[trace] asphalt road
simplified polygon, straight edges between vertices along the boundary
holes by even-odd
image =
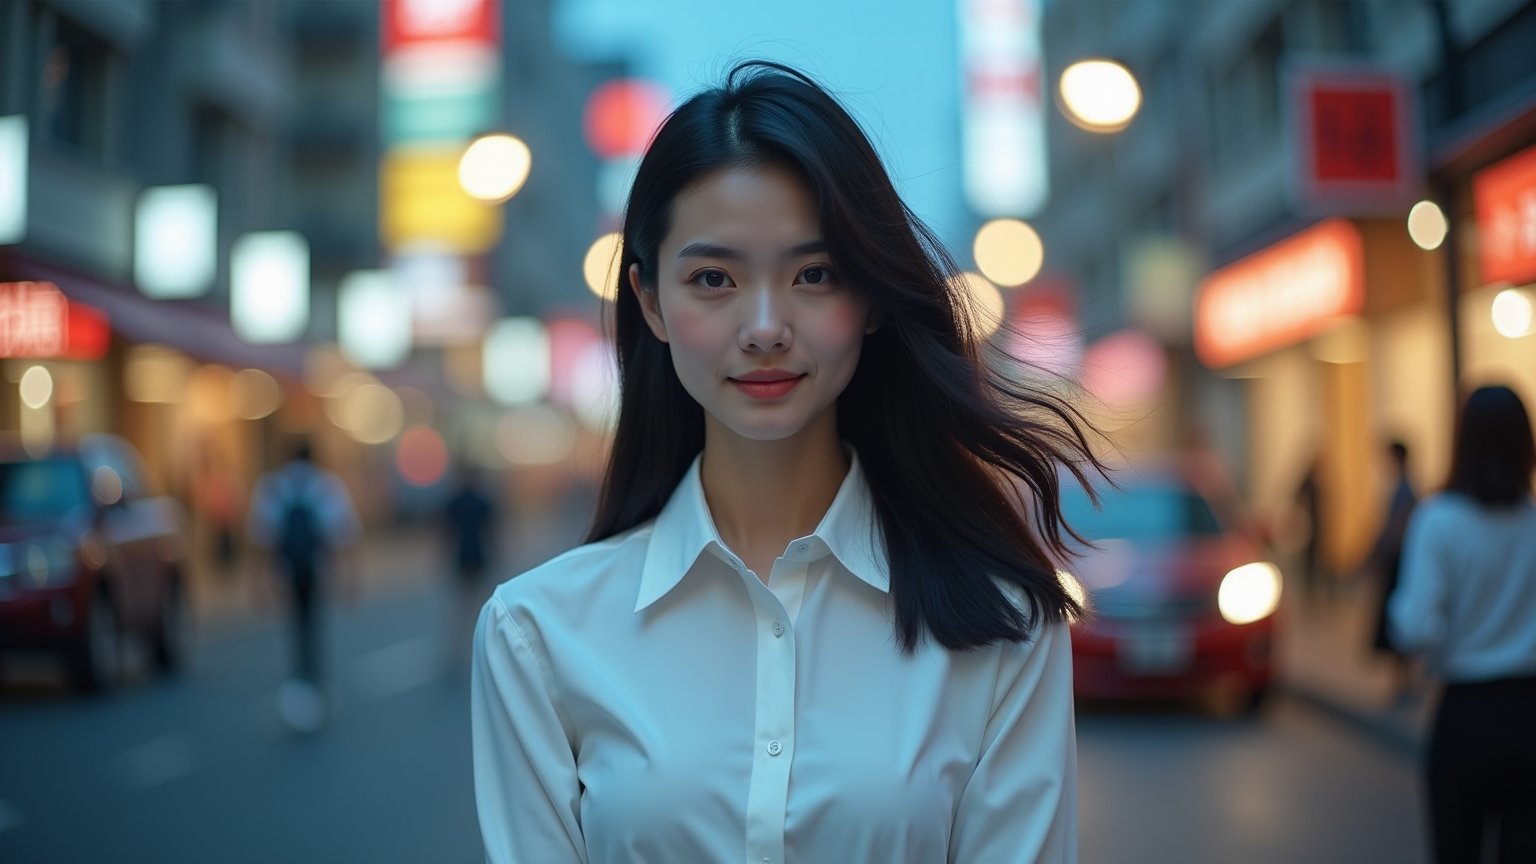
[[[307,739],[287,733],[275,709],[288,646],[278,622],[260,617],[203,636],[194,666],[178,681],[143,677],[104,699],[78,699],[50,681],[46,667],[15,670],[0,697],[0,861],[18,864],[69,862],[241,863],[250,862],[467,862],[483,860],[473,810],[465,674],[448,653],[452,598],[442,586],[404,586],[333,613],[328,631],[334,712],[327,730]],[[1082,861],[1087,862],[1400,862],[1421,862],[1422,834],[1415,769],[1399,752],[1282,697],[1257,719],[1222,719],[1189,707],[1079,710]]]

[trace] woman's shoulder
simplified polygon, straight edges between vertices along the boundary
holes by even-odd
[[[493,601],[508,610],[556,611],[580,606],[588,609],[607,595],[628,591],[629,603],[633,603],[651,532],[651,524],[647,523],[623,533],[572,548],[498,585],[493,594]]]

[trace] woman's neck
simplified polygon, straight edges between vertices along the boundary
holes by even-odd
[[[726,430],[707,430],[701,466],[701,481],[710,513],[723,541],[767,582],[769,574],[765,570],[792,540],[812,533],[830,506],[850,467],[837,436],[834,417],[820,427],[811,426],[795,437],[777,441],[757,441],[740,438]]]

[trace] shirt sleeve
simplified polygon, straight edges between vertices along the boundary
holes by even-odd
[[[563,864],[587,861],[579,820],[580,787],[572,744],[572,728],[561,705],[550,669],[537,646],[529,641],[499,599],[493,596],[483,609],[475,632],[471,695],[473,765],[477,812],[488,861],[492,864]]]
[[[1077,862],[1077,773],[1070,637],[1066,623],[1043,626],[1036,642],[1004,646],[993,707],[985,727],[982,753],[962,794],[956,814],[949,853],[949,862]]]
[[[1398,584],[1388,602],[1390,633],[1395,647],[1405,652],[1420,653],[1432,650],[1443,641],[1446,625],[1446,587],[1449,576],[1443,554],[1441,520],[1435,517],[1438,509],[1431,505],[1418,507],[1410,518],[1406,534]]]

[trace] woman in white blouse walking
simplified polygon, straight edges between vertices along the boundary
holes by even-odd
[[[1498,862],[1536,862],[1536,634],[1536,503],[1532,499],[1532,474],[1536,467],[1536,447],[1529,415],[1518,395],[1508,387],[1488,386],[1470,393],[1459,415],[1448,487],[1414,509],[1405,537],[1399,583],[1388,604],[1391,633],[1397,649],[1427,654],[1430,669],[1446,683],[1427,748],[1427,775],[1434,859],[1439,864],[1490,861],[1482,852],[1486,837],[1496,837]]]
[[[1056,471],[1096,470],[1078,414],[1052,396],[1010,383],[985,365],[947,254],[900,200],[871,145],[850,115],[815,83],[789,68],[762,62],[738,65],[724,84],[689,99],[661,127],[639,169],[626,210],[615,330],[623,390],[613,452],[591,541],[501,586],[483,610],[477,631],[472,716],[477,807],[489,861],[541,864],[564,862],[1063,862],[1076,860],[1075,744],[1067,619],[1080,611],[1054,571],[1063,548]]]

